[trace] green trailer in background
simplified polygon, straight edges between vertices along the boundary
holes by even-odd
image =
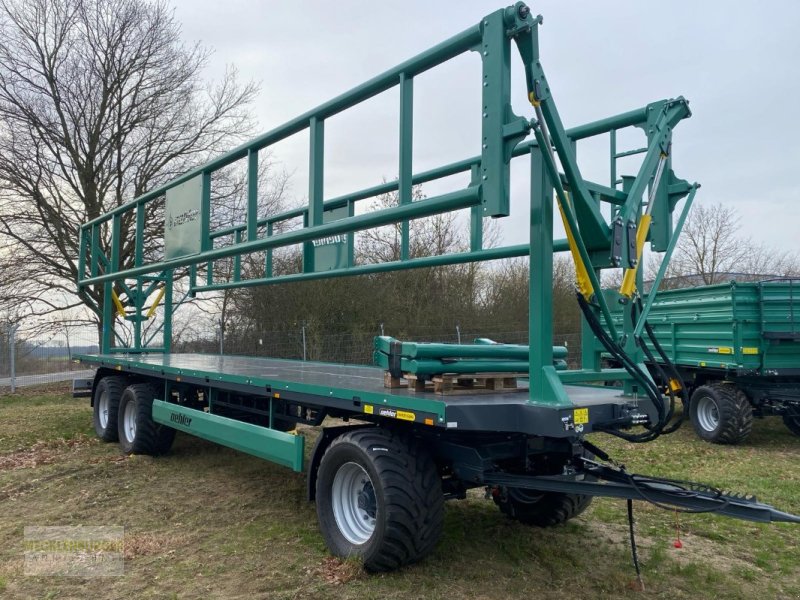
[[[781,416],[792,433],[800,435],[800,279],[774,279],[759,282],[743,283],[733,282],[658,292],[648,318],[658,341],[681,375],[687,388],[690,419],[700,438],[717,443],[737,443],[746,439],[751,430],[754,417]],[[657,367],[650,363],[649,368],[654,371]],[[658,353],[652,353],[660,361]]]

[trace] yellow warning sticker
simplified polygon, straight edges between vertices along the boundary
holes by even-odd
[[[374,413],[374,409],[372,405],[365,404],[363,407],[363,412],[367,414],[372,414]]]
[[[396,413],[396,418],[403,420],[410,421],[415,421],[415,415],[413,412],[403,411],[398,410]]]
[[[719,354],[723,354],[728,355],[733,354],[733,348],[731,347],[719,346],[721,347],[709,347],[707,350],[708,353]]]
[[[580,408],[574,410],[573,419],[575,425],[580,425],[589,423],[589,408]]]
[[[759,349],[756,347],[742,347],[742,353],[745,355],[755,355],[759,354]]]

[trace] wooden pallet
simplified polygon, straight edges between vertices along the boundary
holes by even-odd
[[[518,387],[517,378],[527,378],[529,373],[494,373],[448,374],[435,375],[428,378],[423,378],[411,373],[404,373],[402,378],[394,378],[387,370],[384,374],[384,386],[388,388],[405,388],[417,392],[431,392],[443,394],[486,393],[508,392],[523,391],[527,389]]]

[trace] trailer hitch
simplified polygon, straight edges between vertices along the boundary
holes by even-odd
[[[665,509],[691,513],[715,513],[739,519],[757,522],[788,522],[800,524],[800,516],[778,510],[771,506],[757,501],[756,496],[739,494],[723,491],[700,483],[647,476],[627,472],[624,467],[603,464],[587,458],[581,458],[583,464],[572,473],[556,476],[536,476],[494,472],[486,473],[484,478],[485,484],[549,492],[555,492],[609,497],[645,501]]]

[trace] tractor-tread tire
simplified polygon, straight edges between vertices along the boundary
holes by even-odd
[[[160,455],[166,453],[170,448],[174,440],[176,430],[165,425],[157,423],[152,419],[152,407],[154,396],[153,386],[147,383],[131,384],[124,391],[119,405],[118,434],[121,449],[124,454]],[[128,440],[124,430],[124,417],[127,406],[130,402],[134,403],[136,429],[133,441]]]
[[[690,419],[698,436],[707,441],[719,444],[738,444],[744,441],[751,433],[753,424],[753,415],[752,406],[746,394],[731,383],[712,383],[697,388],[691,396],[690,411]],[[697,416],[697,404],[702,397],[710,397],[716,404],[719,416],[719,423],[715,431],[708,431],[699,424]]]
[[[591,502],[593,497],[585,495],[551,492],[542,492],[538,500],[523,502],[515,499],[515,490],[508,490],[494,496],[494,500],[503,514],[526,525],[541,527],[550,527],[562,524],[584,512]]]
[[[784,423],[789,430],[795,435],[800,436],[800,415],[796,416],[792,415],[784,415],[783,418]]]
[[[439,540],[443,531],[444,500],[440,476],[429,454],[419,442],[397,430],[369,427],[344,433],[332,441],[322,458],[318,471],[316,487],[317,512],[321,532],[330,551],[340,557],[359,556],[368,572],[390,571],[420,560],[432,552]],[[377,521],[371,537],[362,544],[354,545],[344,537],[337,526],[332,507],[332,486],[337,469],[349,462],[355,462],[366,471],[372,481],[377,504]]]
[[[117,422],[120,400],[127,383],[126,378],[119,376],[107,376],[99,380],[96,386],[92,403],[93,405],[93,425],[97,436],[104,442],[114,442],[118,441],[118,427]],[[100,419],[100,398],[106,392],[109,396],[107,423],[105,428],[102,427]]]

